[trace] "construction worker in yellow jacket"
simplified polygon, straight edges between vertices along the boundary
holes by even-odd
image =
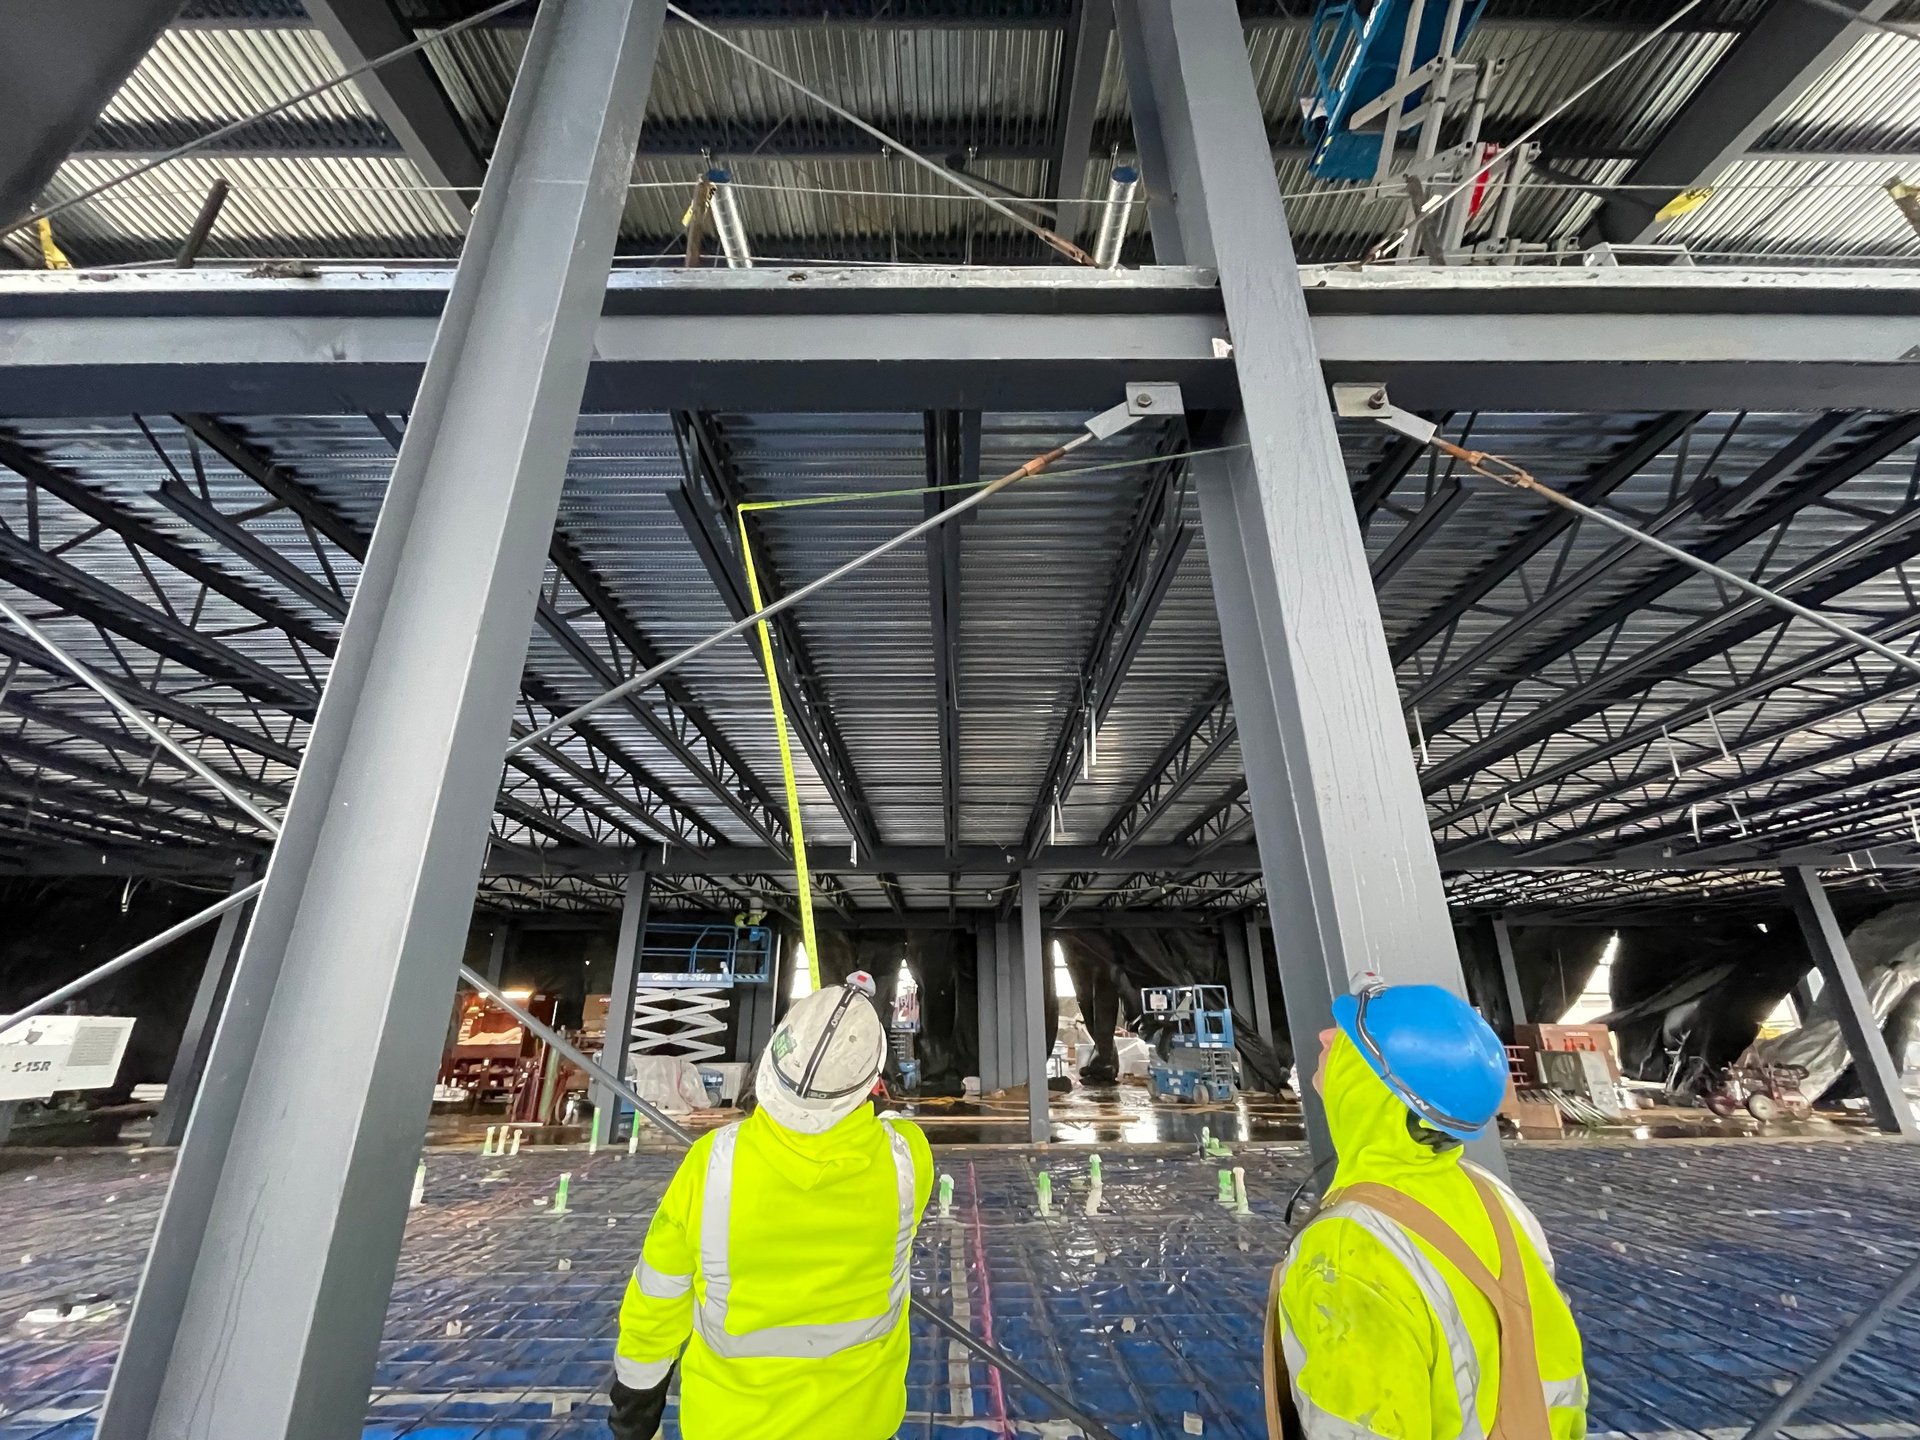
[[[611,1427],[616,1440],[650,1440],[657,1432],[676,1363],[680,1374],[680,1433],[687,1440],[877,1440],[895,1435],[905,1414],[911,1250],[934,1180],[930,1147],[917,1125],[879,1118],[868,1100],[886,1055],[886,1035],[861,974],[856,983],[824,989],[797,1002],[776,1030],[756,1069],[757,1108],[747,1119],[701,1136],[689,1150],[653,1217],[621,1309]]]
[[[1555,1284],[1551,1252],[1537,1220],[1511,1190],[1463,1159],[1461,1142],[1485,1132],[1505,1093],[1508,1066],[1497,1036],[1463,1000],[1435,986],[1373,986],[1336,1000],[1313,1085],[1321,1093],[1339,1164],[1322,1206],[1277,1269],[1268,1325],[1268,1409],[1275,1432],[1318,1440],[1579,1440],[1586,1435],[1587,1391],[1580,1338],[1567,1302]]]

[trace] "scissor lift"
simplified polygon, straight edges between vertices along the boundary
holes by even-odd
[[[1368,11],[1353,0],[1321,0],[1310,25],[1301,73],[1303,118],[1312,143],[1311,172],[1324,179],[1385,181],[1390,171],[1397,139],[1440,124],[1459,69],[1458,53],[1480,16],[1486,0],[1377,0]],[[1435,148],[1430,136],[1422,152],[1430,158]]]
[[[1142,988],[1141,995],[1145,1020],[1159,1022],[1163,1028],[1147,1071],[1150,1094],[1157,1100],[1176,1100],[1196,1103],[1204,1100],[1231,1101],[1240,1076],[1227,988],[1219,984]]]

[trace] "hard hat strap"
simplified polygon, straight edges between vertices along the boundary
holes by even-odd
[[[850,988],[843,986],[834,1009],[816,1042],[800,1080],[797,1092],[802,1098],[829,1098],[824,1096],[814,1096],[812,1089],[813,1081],[826,1053],[828,1047],[856,993]]]
[[[1416,1115],[1440,1130],[1472,1130],[1480,1128],[1473,1123],[1453,1116],[1428,1102],[1394,1072],[1384,1052],[1372,1035],[1367,1023],[1367,1013],[1370,1001],[1385,990],[1383,986],[1369,985],[1358,991],[1354,1027],[1356,1035],[1365,1054],[1379,1074]]]
[[[830,1091],[814,1089],[813,1082],[833,1037],[855,998],[864,994],[853,986],[843,986],[837,1003],[815,1044],[800,1079],[796,1082],[789,1077],[776,1059],[773,1066],[776,1077],[799,1098],[805,1100],[836,1100],[864,1090],[872,1084],[871,1077],[865,1077],[850,1086]],[[880,1058],[884,1058],[884,1039]]]

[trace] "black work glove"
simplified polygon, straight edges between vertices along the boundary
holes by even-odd
[[[673,1368],[654,1386],[644,1389],[629,1388],[615,1379],[610,1390],[612,1409],[609,1424],[614,1440],[654,1440],[659,1431],[673,1374]]]

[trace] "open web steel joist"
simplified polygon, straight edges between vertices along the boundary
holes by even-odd
[[[344,272],[301,282],[210,274],[0,279],[0,394],[15,415],[0,440],[6,593],[266,801],[287,793],[370,533],[444,280],[413,273]],[[1600,866],[1754,866],[1787,854],[1893,869],[1917,852],[1901,741],[1915,725],[1910,675],[1524,497],[1480,490],[1363,425],[1343,431],[1349,476],[1443,864],[1451,871]],[[901,552],[785,618],[782,665],[817,864],[845,907],[1001,904],[1040,793],[1070,775],[1057,823],[1045,805],[1035,861],[1076,908],[1169,903],[1166,876],[1213,877],[1172,903],[1239,904],[1252,822],[1200,539],[1129,606],[1097,606],[1134,550],[1171,430],[1154,429],[1093,457],[1132,468],[1039,482],[941,535],[937,573],[959,601],[937,627],[926,554]],[[1396,399],[1444,374],[1443,434],[1526,462],[1545,482],[1835,613],[1887,643],[1907,643],[1918,419],[1886,402],[1915,369],[1876,336],[1914,324],[1915,289],[1901,276],[1836,272],[1754,276],[1620,272],[1309,277],[1308,300],[1327,375],[1392,375]],[[1091,274],[1060,267],[1046,290],[1032,272],[616,275],[601,328],[648,324],[653,356],[636,372],[605,346],[589,396],[665,375],[660,329],[758,334],[795,315],[839,326],[840,384],[886,375],[876,398],[916,402],[1016,370],[1040,397],[1073,401],[1093,376],[1174,363],[1202,409],[1235,377],[1211,271]],[[660,904],[674,904],[672,872],[782,905],[777,768],[751,655],[742,644],[700,659],[674,688],[611,711],[508,769],[488,868],[497,901],[616,906],[618,863],[594,884],[580,857],[667,845]],[[596,411],[579,424],[519,712],[532,728],[688,636],[739,613],[728,527],[691,543],[688,468],[710,466],[686,417]],[[4,857],[19,870],[219,869],[246,842],[193,780],[150,765],[150,745],[16,634],[0,634]],[[1071,431],[1071,413],[989,408],[980,413],[698,411],[736,500],[898,490],[862,504],[760,512],[758,552],[785,586],[926,513],[916,485],[1012,463]],[[1038,679],[1078,674],[1135,614],[1145,618],[1086,765],[1081,690],[1043,698]],[[1826,337],[1811,355],[1693,365],[1696,354],[1772,332]],[[251,408],[316,393],[365,413],[300,418]],[[1505,335],[1495,360],[1454,366],[1452,331]],[[303,322],[367,340],[286,356]],[[996,347],[977,363],[935,348],[988,327]],[[1709,408],[1654,407],[1663,380],[1683,380]],[[797,406],[823,401],[805,364],[789,368]],[[1506,396],[1522,371],[1521,398],[1579,406],[1528,414]],[[1832,408],[1781,410],[1777,391],[1797,388]],[[47,419],[112,398],[125,412]],[[936,877],[915,847],[953,849]],[[697,381],[743,400],[742,379]],[[898,884],[872,860],[902,858]],[[1072,764],[1047,763],[1071,736]]]

